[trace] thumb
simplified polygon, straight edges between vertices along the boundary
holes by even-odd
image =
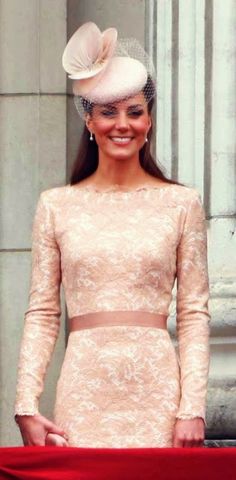
[[[48,424],[46,426],[48,433],[53,433],[63,436],[65,438],[67,438],[67,436],[64,430],[58,427],[52,422],[48,422]]]

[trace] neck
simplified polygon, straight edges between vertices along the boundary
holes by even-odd
[[[96,183],[96,185],[103,186],[115,185],[128,186],[136,185],[145,181],[149,179],[150,175],[145,172],[141,166],[139,160],[139,156],[135,156],[135,158],[125,159],[114,159],[109,157],[107,158],[104,154],[99,154],[99,159],[98,166],[96,172],[92,175],[94,183]]]

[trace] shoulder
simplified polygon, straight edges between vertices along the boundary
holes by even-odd
[[[204,206],[199,192],[196,188],[187,186],[176,185],[174,190],[175,192],[174,194],[176,199],[175,204],[181,212],[181,221],[186,228],[192,227],[194,224],[194,228],[198,228],[202,229],[206,219],[206,215]]]
[[[55,187],[45,190],[40,193],[39,199],[39,203],[46,205],[44,206],[52,207],[52,208],[60,205],[63,204],[70,195],[71,191],[70,186],[69,184],[63,186]]]
[[[168,184],[165,188],[165,192],[169,200],[175,204],[176,205],[187,207],[191,205],[192,203],[196,203],[201,204],[201,198],[200,194],[196,188],[184,185],[174,184]]]

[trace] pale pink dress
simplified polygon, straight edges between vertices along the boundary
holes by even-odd
[[[209,319],[208,303],[209,295],[207,260],[207,243],[204,211],[199,195],[195,189],[178,185],[146,186],[127,191],[112,188],[101,192],[93,186],[82,186],[78,184],[49,189],[41,193],[38,203],[33,228],[31,289],[20,353],[15,414],[38,414],[38,401],[43,389],[45,372],[51,357],[59,330],[60,307],[60,283],[63,285],[69,318],[91,312],[118,311],[141,311],[168,315],[174,283],[177,277],[177,332],[179,348],[177,356],[168,331],[159,328],[138,326],[100,326],[70,333],[57,389],[54,421],[67,432],[70,446],[93,447],[171,447],[174,424],[177,418],[205,417],[205,404],[209,363]]]

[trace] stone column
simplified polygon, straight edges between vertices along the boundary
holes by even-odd
[[[236,354],[236,145],[235,141],[236,135],[236,7],[234,0],[227,0],[223,2],[217,0],[212,2],[212,37],[213,41],[212,62],[212,79],[211,90],[212,94],[211,113],[211,153],[208,159],[208,187],[206,193],[210,223],[209,240],[210,248],[209,257],[212,286],[212,310],[213,314],[212,341],[212,365],[211,369],[212,383],[209,390],[209,396],[212,408],[209,412],[209,421],[211,421],[211,432],[214,437],[236,438],[236,383],[235,376]]]
[[[152,33],[147,36],[147,42],[156,62],[157,74],[156,150],[159,161],[165,168],[167,173],[187,185],[197,188],[202,197],[207,215],[208,231],[209,270],[211,286],[211,295],[210,308],[212,316],[211,349],[211,363],[208,402],[208,437],[213,438],[235,438],[236,387],[235,376],[236,352],[236,235],[235,231],[236,213],[236,164],[235,160],[236,110],[236,12],[234,0],[187,0],[150,0],[148,3],[149,19],[153,19]]]
[[[21,445],[21,439],[13,419],[13,407],[15,395],[16,372],[20,341],[22,333],[24,313],[27,307],[30,280],[31,258],[31,236],[32,222],[39,193],[43,190],[64,184],[66,177],[66,77],[61,66],[61,55],[66,42],[66,0],[0,0],[1,31],[0,54],[0,136],[1,162],[1,204],[2,208],[0,245],[2,302],[1,309],[1,364],[0,369],[1,411],[1,445]],[[62,317],[61,334],[47,378],[45,390],[41,404],[41,412],[51,417],[55,386],[64,349],[64,330]]]

